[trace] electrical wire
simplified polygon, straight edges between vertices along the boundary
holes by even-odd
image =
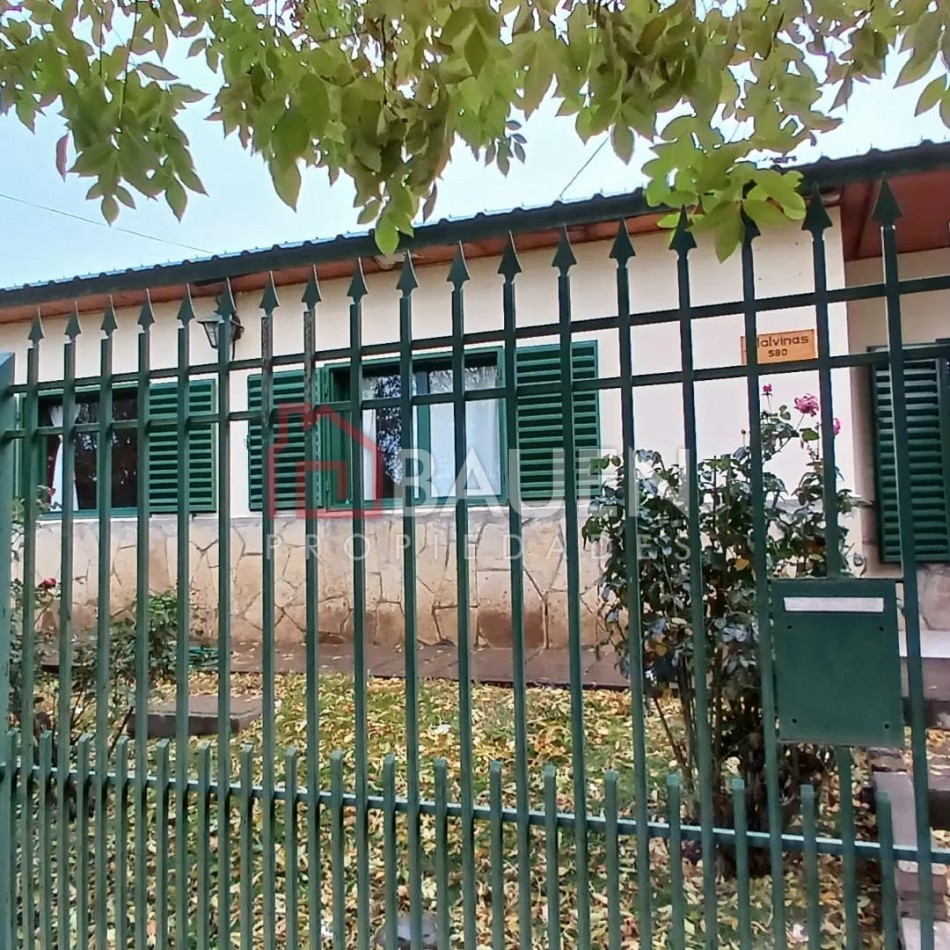
[[[110,225],[106,222],[97,220],[47,206],[0,192],[0,198],[22,205],[62,216],[70,219],[120,232],[166,245],[210,255],[212,252],[206,249],[162,238],[135,230],[114,225]]]
[[[559,194],[556,200],[560,200],[568,189],[572,186],[594,160],[610,139],[607,135],[591,156],[585,162],[564,187]]]

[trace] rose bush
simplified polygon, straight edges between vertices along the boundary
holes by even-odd
[[[765,405],[760,417],[764,498],[752,498],[752,454],[745,443],[733,452],[700,461],[697,466],[702,574],[699,586],[691,575],[686,470],[651,451],[637,451],[636,521],[639,549],[634,555],[639,569],[640,603],[630,604],[627,583],[627,553],[624,547],[626,479],[633,476],[618,456],[597,459],[593,466],[607,476],[582,531],[586,542],[604,542],[607,557],[601,579],[604,619],[622,669],[628,669],[630,609],[638,610],[643,633],[642,658],[648,691],[661,716],[660,696],[674,693],[682,715],[684,740],[671,727],[666,730],[688,797],[695,807],[698,788],[699,711],[696,704],[696,678],[707,678],[713,787],[717,826],[732,826],[730,775],[740,775],[745,780],[749,827],[767,831],[764,728],[759,663],[759,633],[755,589],[765,579],[757,575],[752,529],[756,518],[766,519],[765,571],[767,576],[824,576],[827,568],[820,424],[811,422],[821,410],[817,398],[807,393],[793,401],[800,417],[794,421],[787,405],[772,408],[771,387],[764,387]],[[785,823],[797,809],[800,784],[810,781],[819,788],[830,758],[830,750],[779,746],[780,786]],[[790,487],[770,469],[770,462],[794,447],[801,449],[806,468],[797,484]],[[694,661],[693,600],[697,586],[701,594],[707,664],[700,670]],[[837,514],[844,516],[865,505],[848,488],[836,489]],[[842,530],[840,538],[842,560],[848,572],[858,563]],[[768,855],[755,851],[753,861]],[[752,870],[767,871],[765,862]]]

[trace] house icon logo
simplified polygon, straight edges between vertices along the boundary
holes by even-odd
[[[267,453],[266,465],[270,475],[270,491],[265,490],[267,510],[270,518],[276,518],[280,506],[286,514],[286,488],[283,499],[277,485],[279,476],[286,481],[291,473],[293,478],[295,509],[299,518],[314,519],[366,517],[381,517],[383,512],[382,488],[384,476],[384,457],[377,443],[338,412],[325,405],[315,406],[303,402],[282,404],[276,407],[277,417],[274,440]],[[299,457],[299,447],[315,427],[325,435],[329,428],[319,426],[323,420],[342,434],[343,438],[318,440],[316,451],[318,457],[311,461]],[[338,504],[327,505],[318,492],[312,511],[307,504],[307,482],[311,477],[316,481],[319,472],[324,483],[328,477]],[[358,452],[361,456],[360,477],[362,484],[351,478],[353,474],[351,460]],[[328,443],[339,447],[332,453],[341,457],[328,456]],[[291,447],[295,450],[293,463],[284,461],[290,454]]]

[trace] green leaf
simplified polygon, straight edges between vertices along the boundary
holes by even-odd
[[[312,135],[319,138],[323,135],[326,130],[330,114],[330,101],[326,82],[318,76],[308,73],[302,79],[299,86],[300,106]]]
[[[279,197],[291,208],[296,209],[298,199],[301,186],[301,174],[295,162],[283,168],[271,168],[272,179]]]
[[[310,140],[308,125],[306,120],[299,110],[292,109],[285,112],[277,122],[273,132],[273,139],[275,156],[282,166],[288,166],[294,163],[305,150]]]
[[[946,76],[940,75],[933,79],[924,89],[919,97],[915,111],[915,116],[919,116],[935,107],[941,100],[946,90],[947,82]]]
[[[157,64],[149,62],[141,63],[134,67],[140,73],[153,80],[167,82],[175,81],[178,77],[163,67]]]
[[[180,183],[175,178],[169,181],[166,191],[166,201],[178,220],[182,220],[187,204],[187,193]]]
[[[482,71],[488,56],[488,48],[480,29],[476,25],[464,46],[464,56],[474,75],[478,76]]]
[[[383,254],[392,254],[398,249],[399,241],[399,234],[390,216],[384,215],[378,222],[375,231],[376,245]]]
[[[630,129],[622,123],[619,123],[614,126],[611,137],[613,147],[615,152],[625,163],[629,163],[633,155],[634,143],[634,138]]]
[[[950,91],[949,91],[942,96],[940,103],[940,117],[946,127],[950,128]]]
[[[113,196],[109,195],[103,198],[101,206],[102,213],[107,222],[111,224],[118,218],[119,210],[118,202]]]

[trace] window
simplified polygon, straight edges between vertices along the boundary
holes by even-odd
[[[900,562],[900,545],[895,450],[896,441],[899,436],[908,450],[911,487],[911,515],[913,519],[917,560],[921,562],[950,562],[950,513],[948,467],[950,463],[950,394],[946,360],[908,358],[905,363],[905,380],[907,407],[906,432],[901,434],[896,428],[889,365],[875,366],[871,368],[872,416],[874,421],[877,513],[880,558],[884,562]]]
[[[365,408],[362,413],[363,455],[363,497],[365,501],[398,500],[403,495],[402,423],[400,406]],[[414,406],[412,443],[421,460],[415,464],[424,498],[431,500],[454,496],[457,470],[455,455],[455,406],[450,403]],[[501,493],[501,461],[500,406],[497,399],[482,399],[466,403],[467,491],[471,497],[486,496],[498,497]],[[363,374],[362,400],[399,399],[402,393],[398,366],[384,367],[367,366]],[[452,368],[436,363],[414,372],[412,379],[413,394],[450,394],[454,391]],[[465,367],[465,391],[493,389],[499,385],[499,371],[493,356],[491,362],[480,362]],[[348,372],[331,370],[331,399],[348,400],[350,382]],[[346,458],[346,447],[337,439],[340,450],[339,458]],[[344,500],[330,496],[330,504]]]
[[[350,434],[347,414],[324,413],[317,422],[318,492],[320,506],[335,507],[349,504],[349,464],[356,446],[362,451],[362,498],[368,502],[397,504],[403,495],[402,432],[401,409],[397,407],[364,407],[358,433]],[[560,460],[565,437],[559,393],[522,397],[519,401],[518,428],[522,474],[522,497],[529,500],[557,499],[564,486]],[[273,374],[275,509],[303,508],[306,443],[304,381],[302,369]],[[451,402],[414,405],[412,442],[423,460],[415,464],[422,485],[418,500],[429,501],[451,498],[456,491],[455,410]],[[503,400],[471,397],[466,402],[467,493],[472,499],[503,496],[503,464],[505,449]],[[560,379],[560,347],[556,345],[518,348],[516,366],[520,382],[558,383]],[[412,376],[412,395],[452,394],[453,373],[448,357],[417,357]],[[589,456],[599,449],[598,392],[591,390],[574,396],[576,451]],[[365,402],[400,398],[401,384],[398,362],[364,364],[360,397]],[[499,351],[467,354],[464,383],[466,392],[489,391],[503,385]],[[248,423],[250,510],[262,510],[264,461],[261,422]],[[319,371],[317,403],[347,403],[350,398],[350,372],[347,366],[328,366]],[[577,342],[572,349],[574,380],[589,380],[597,378],[596,342]],[[261,412],[261,376],[248,379],[248,403],[250,412]],[[579,461],[579,488],[582,493],[593,484],[586,457]]]
[[[42,440],[39,452],[38,473],[42,484],[52,490],[51,503],[54,511],[61,510],[66,491],[71,490],[74,511],[80,516],[97,512],[99,480],[99,432],[76,432],[73,486],[64,486],[62,436],[51,436]],[[149,442],[149,502],[152,513],[177,511],[180,486],[178,467],[179,432],[176,428],[152,431]],[[138,435],[135,429],[121,429],[112,432],[112,470],[111,503],[113,511],[128,511],[138,508]],[[192,430],[189,443],[189,464],[186,486],[190,492],[189,510],[194,513],[214,510],[214,431],[205,424]],[[152,385],[149,396],[151,418],[177,417],[178,388],[176,383]],[[74,425],[97,424],[103,421],[98,393],[80,392],[75,396]],[[138,417],[137,389],[122,388],[113,393],[113,420],[134,422]],[[190,384],[190,412],[196,414],[213,412],[215,406],[213,381],[197,380]],[[62,396],[40,399],[38,424],[42,427],[59,427],[65,424]]]
[[[563,497],[564,487],[563,469],[564,423],[560,394],[554,396],[541,394],[521,397],[518,403],[518,432],[522,498],[526,501],[558,500]],[[590,471],[589,460],[600,452],[599,413],[599,393],[594,390],[573,393],[575,451],[578,459],[578,496],[587,498],[597,489],[598,479]],[[552,345],[520,348],[516,356],[516,365],[519,383],[556,383],[561,380],[560,345]],[[575,341],[572,346],[572,373],[574,382],[597,379],[598,374],[596,341]]]

